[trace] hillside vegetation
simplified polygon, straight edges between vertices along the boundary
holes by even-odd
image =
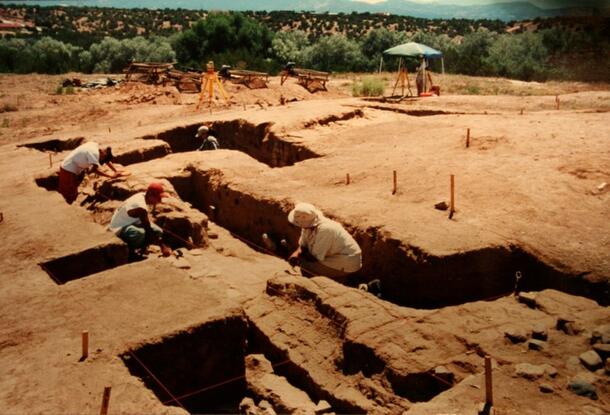
[[[203,11],[56,7],[27,7],[9,6],[0,9],[3,18],[22,23],[26,29],[18,35],[0,40],[0,71],[23,73],[62,73],[67,71],[96,72],[119,72],[131,61],[176,62],[179,66],[199,68],[208,60],[237,67],[276,72],[289,60],[301,66],[333,72],[370,72],[378,69],[383,50],[408,41],[421,42],[444,52],[446,72],[471,75],[498,76],[524,80],[566,79],[588,81],[609,81],[608,67],[610,62],[609,19],[556,18],[506,24],[497,20],[469,20],[461,19],[435,20],[365,13],[323,14],[284,12],[207,12]],[[396,67],[396,59],[385,59],[386,67]],[[440,64],[433,63],[433,69],[440,72]],[[410,70],[414,69],[416,62],[409,62]]]

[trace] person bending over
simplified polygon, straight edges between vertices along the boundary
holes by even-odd
[[[161,203],[162,198],[169,196],[164,191],[162,184],[153,182],[148,187],[146,192],[141,192],[137,193],[125,200],[123,204],[115,211],[110,222],[109,229],[117,234],[129,247],[130,259],[134,259],[136,255],[145,253],[147,247],[153,243],[160,245],[163,255],[168,257],[171,253],[171,249],[162,243],[163,230],[151,221],[148,212],[150,206],[153,210],[157,204]]]
[[[113,157],[111,147],[100,149],[98,143],[94,142],[88,142],[79,146],[70,153],[63,161],[60,166],[58,191],[62,194],[67,203],[71,204],[76,200],[78,193],[78,187],[82,181],[86,172],[89,170],[102,176],[110,178],[116,177],[125,173],[116,170],[112,162]],[[115,173],[109,174],[99,169],[102,164],[106,164]]]
[[[341,224],[326,217],[314,206],[308,203],[298,203],[288,216],[288,221],[301,228],[301,232],[297,248],[288,259],[291,266],[300,265],[303,274],[320,275],[336,279],[342,279],[348,275],[357,271],[362,267],[362,261],[361,250],[357,243]]]

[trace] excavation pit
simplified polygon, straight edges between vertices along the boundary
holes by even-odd
[[[150,343],[131,351],[125,353],[120,356],[132,375],[137,376],[158,398],[164,405],[181,406],[191,413],[239,413],[239,404],[246,394],[245,369],[245,361],[247,341],[247,321],[242,315],[235,313],[225,318],[209,322],[197,327],[188,329],[154,343]],[[149,374],[148,369],[155,376],[156,380]]]
[[[78,279],[127,264],[128,260],[128,250],[127,245],[110,243],[92,248],[83,251],[40,263],[40,265],[56,283],[60,285]]]
[[[290,166],[301,161],[321,156],[301,144],[287,141],[276,135],[271,128],[273,123],[269,122],[258,124],[254,124],[242,119],[227,121],[216,121],[207,124],[212,134],[218,139],[221,149],[228,149],[244,152],[260,162],[264,163],[271,167],[281,167]],[[162,140],[168,143],[173,153],[196,151],[201,144],[201,139],[195,137],[199,124],[176,128],[162,132],[154,136],[147,136],[142,139],[155,139]]]
[[[382,298],[398,305],[429,309],[481,300],[488,300],[512,294],[516,290],[539,290],[551,288],[594,299],[603,305],[609,302],[608,287],[604,282],[597,283],[587,280],[584,275],[574,275],[566,274],[539,260],[533,255],[514,245],[495,246],[440,256],[435,256],[405,242],[387,235],[378,228],[363,228],[343,223],[363,250],[363,268],[347,283],[353,286],[376,279],[381,281]],[[263,234],[274,235],[274,245],[279,248],[281,239],[287,241],[283,251],[276,251],[276,255],[283,257],[296,248],[299,230],[285,219],[292,206],[290,201],[265,198],[243,192],[226,183],[220,170],[212,169],[206,172],[190,167],[190,176],[170,178],[180,197],[210,217],[214,222],[230,231],[253,246],[264,247]],[[516,272],[521,272],[522,277],[517,284]],[[332,218],[341,222],[340,218]]]
[[[56,153],[68,150],[72,150],[79,146],[85,141],[85,137],[78,137],[74,138],[62,140],[60,139],[53,139],[45,141],[39,142],[29,143],[16,146],[21,147],[32,148],[41,151],[47,151],[56,152]]]

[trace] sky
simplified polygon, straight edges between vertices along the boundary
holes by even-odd
[[[493,3],[520,2],[528,2],[542,8],[565,7],[574,7],[582,5],[601,5],[610,6],[610,0],[409,0],[412,1],[422,3],[439,3],[457,5],[480,5]],[[386,1],[384,0],[351,0],[354,1],[361,1],[369,3],[378,3]]]

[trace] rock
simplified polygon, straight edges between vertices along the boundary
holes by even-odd
[[[543,364],[542,367],[544,368],[545,372],[548,376],[552,378],[556,377],[558,373],[557,369],[553,366],[549,364]]]
[[[547,383],[543,383],[539,385],[539,387],[540,391],[544,393],[553,393],[554,391],[554,390],[553,386]]]
[[[544,326],[540,324],[536,324],[532,329],[531,337],[534,339],[545,341],[548,339],[548,334],[547,330]]]
[[[244,397],[240,403],[239,408],[239,410],[240,414],[249,415],[259,415],[260,413],[257,406],[256,405],[252,399],[248,397]]]
[[[527,336],[525,331],[521,329],[517,328],[510,328],[506,330],[504,334],[506,338],[514,344],[518,343],[522,343],[526,341],[527,340]]]
[[[534,365],[527,363],[521,363],[516,365],[515,370],[516,375],[530,380],[534,380],[539,378],[543,376],[545,372],[545,368],[541,366]]]
[[[602,367],[602,360],[598,354],[593,350],[589,350],[589,351],[582,353],[579,358],[582,364],[589,370],[594,371]]]
[[[316,406],[315,409],[315,414],[317,415],[322,414],[326,414],[332,412],[332,408],[328,402],[324,400],[320,400]]]
[[[602,325],[595,328],[592,332],[590,341],[592,345],[593,344],[597,343],[610,344],[610,324],[605,324],[607,325]]]
[[[277,414],[273,407],[269,402],[265,400],[261,400],[259,403],[258,407],[262,410],[262,414],[267,415],[277,415]]]
[[[556,329],[561,331],[568,335],[576,335],[580,333],[583,329],[579,324],[572,320],[566,317],[559,317],[556,324]]]
[[[315,412],[316,405],[310,399],[306,393],[290,384],[284,377],[274,374],[272,364],[261,354],[247,355],[245,360],[246,370],[246,381],[248,389],[256,399],[266,400],[268,404],[277,411],[281,413],[300,414],[311,414]],[[258,407],[262,408],[260,402]]]
[[[607,375],[610,375],[610,358],[607,358],[605,362],[605,371]]]
[[[536,298],[536,293],[530,292],[520,292],[518,296],[518,301],[525,304],[529,307],[531,308],[535,308],[537,307]]]
[[[434,205],[435,209],[445,211],[449,208],[448,204],[444,201],[440,202],[439,202]]]
[[[602,359],[602,360],[607,358],[610,357],[610,344],[607,344],[599,343],[594,345],[593,346],[593,350],[598,353],[598,354]]]
[[[537,351],[543,350],[546,348],[547,344],[546,342],[540,340],[532,339],[528,341],[528,348],[532,350],[539,350]]]
[[[580,396],[585,396],[595,400],[598,398],[595,386],[593,384],[588,377],[578,374],[569,381],[568,385],[568,389]]]

